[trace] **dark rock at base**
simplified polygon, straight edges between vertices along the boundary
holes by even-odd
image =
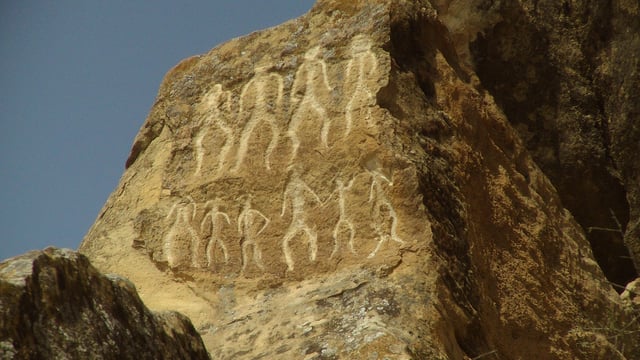
[[[102,274],[92,266],[85,256],[68,249],[48,248],[42,251],[32,251],[0,263],[0,359],[210,359],[202,340],[187,317],[176,312],[153,313],[144,306],[131,282],[121,277]]]

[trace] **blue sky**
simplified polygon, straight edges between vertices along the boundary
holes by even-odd
[[[52,246],[76,248],[120,178],[132,142],[152,104],[163,75],[183,58],[202,53],[229,39],[277,24],[305,13],[314,4],[313,0],[249,0],[219,1],[65,0],[49,1],[22,0],[0,2],[0,260],[31,250]]]

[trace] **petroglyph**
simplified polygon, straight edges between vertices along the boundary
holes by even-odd
[[[196,165],[194,173],[195,176],[199,175],[202,167],[205,153],[204,142],[211,129],[216,128],[220,130],[225,139],[220,148],[216,170],[216,174],[221,171],[229,151],[235,141],[235,137],[232,129],[228,124],[232,114],[231,105],[231,92],[222,90],[221,84],[216,84],[209,93],[205,95],[202,101],[199,105],[199,110],[203,117],[200,124],[200,129],[194,138],[196,158]]]
[[[336,179],[336,183],[337,187],[331,195],[330,199],[333,194],[337,194],[338,199],[339,219],[334,228],[333,232],[334,248],[330,257],[331,258],[338,253],[340,247],[339,236],[343,227],[346,227],[349,233],[349,237],[348,246],[350,251],[354,254],[356,253],[354,246],[355,229],[353,223],[348,218],[346,214],[346,192],[353,186],[354,180],[352,178],[346,186],[341,179]]]
[[[220,236],[220,232],[221,226],[218,225],[218,217],[222,217],[230,226],[230,221],[229,217],[226,213],[219,210],[219,205],[217,200],[213,201],[207,201],[204,206],[205,209],[210,208],[208,212],[204,216],[201,222],[200,228],[202,233],[204,234],[208,224],[210,232],[205,251],[206,251],[207,265],[209,268],[213,263],[215,247],[217,244],[221,249],[223,253],[225,263],[228,263],[229,257],[227,248],[224,242]]]
[[[196,215],[197,208],[196,204],[190,196],[179,200],[171,207],[166,219],[172,219],[171,226],[164,239],[163,250],[169,266],[174,267],[183,263],[185,257],[191,256],[192,261],[192,265],[197,266],[197,262],[198,248],[201,240],[196,230],[192,225]],[[186,253],[182,250],[181,242],[186,240],[190,246],[190,253]]]
[[[321,204],[322,202],[316,193],[301,179],[298,171],[294,168],[290,173],[290,178],[283,195],[283,202],[281,216],[282,218],[286,211],[286,206],[289,201],[291,204],[291,222],[283,238],[282,245],[285,261],[290,272],[294,269],[294,263],[289,244],[292,239],[301,232],[306,236],[309,249],[309,259],[315,262],[317,254],[317,234],[316,230],[308,225],[305,214],[306,197],[310,196],[316,201]]]
[[[305,53],[304,62],[299,68],[296,74],[291,93],[291,100],[293,112],[286,135],[291,139],[292,145],[292,151],[291,160],[296,158],[300,142],[297,132],[302,121],[310,121],[309,116],[315,115],[322,124],[320,135],[320,141],[325,148],[328,147],[328,138],[331,121],[324,106],[318,99],[319,94],[324,95],[322,98],[328,99],[332,88],[329,83],[326,63],[322,60],[320,47],[316,46]]]
[[[258,243],[257,242],[257,238],[265,229],[269,225],[270,221],[264,214],[257,210],[252,208],[250,196],[246,196],[243,208],[238,217],[238,231],[241,237],[242,267],[243,272],[249,262],[248,257],[248,251],[249,247],[252,247],[253,253],[252,257],[254,262],[260,269],[264,269],[261,259],[261,251]]]
[[[371,119],[371,108],[375,103],[375,93],[370,89],[375,85],[378,62],[371,48],[372,44],[370,39],[362,35],[358,35],[351,41],[351,58],[347,64],[345,78],[347,84],[355,84],[352,89],[345,91],[346,94],[353,94],[346,107],[345,118],[345,136],[349,134],[353,125],[354,118],[364,118],[366,126],[372,126]]]
[[[378,242],[376,248],[368,255],[368,259],[374,257],[384,243],[390,240],[403,245],[404,241],[397,235],[397,228],[398,220],[396,212],[388,198],[386,196],[382,185],[382,181],[386,182],[389,186],[393,185],[392,181],[378,171],[370,171],[369,173],[372,179],[369,196],[369,202],[373,202],[373,218],[374,228],[378,237]],[[387,232],[385,226],[390,220],[391,223]],[[383,210],[386,207],[387,217]]]
[[[277,144],[280,132],[277,122],[277,118],[280,114],[284,88],[283,78],[278,74],[272,72],[268,72],[270,66],[258,66],[255,70],[255,75],[243,88],[240,96],[238,118],[239,123],[246,122],[241,134],[236,157],[236,163],[232,171],[237,172],[242,164],[247,153],[250,139],[256,127],[262,122],[266,122],[270,128],[272,137],[264,155],[264,160],[266,168],[270,171],[270,157]]]

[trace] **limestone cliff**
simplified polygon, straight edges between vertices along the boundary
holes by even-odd
[[[134,285],[125,279],[114,275],[102,275],[91,265],[86,257],[71,250],[48,248],[43,251],[33,251],[0,263],[0,359],[209,359],[205,347],[190,321],[182,315],[174,312],[151,313],[143,304],[136,292]]]
[[[613,160],[604,156],[592,165],[603,177],[578,176],[580,187],[557,186],[567,170],[542,156],[547,134],[568,130],[561,122],[542,128],[537,142],[525,136],[526,111],[566,111],[564,117],[547,117],[551,121],[566,119],[582,126],[581,103],[562,102],[542,84],[529,88],[561,61],[547,63],[535,56],[524,66],[506,50],[519,48],[512,30],[530,31],[531,40],[553,31],[524,21],[555,10],[521,1],[505,4],[489,1],[354,1],[320,0],[308,14],[284,24],[228,42],[203,55],[184,60],[165,76],[155,103],[133,146],[125,173],[79,249],[103,271],[120,273],[133,281],[150,308],[179,310],[192,319],[214,359],[329,359],[437,359],[492,358],[589,359],[632,358],[640,356],[634,336],[639,328],[632,311],[607,281],[585,235],[586,225],[604,228],[611,224],[590,223],[574,213],[581,210],[575,197],[587,186],[604,187],[617,197],[608,199],[615,214],[624,195],[622,179],[607,172]],[[577,18],[595,4],[571,1],[568,6]],[[569,87],[573,71],[569,66],[560,78]],[[509,96],[526,104],[520,112]],[[627,123],[632,121],[633,105],[629,104]],[[570,147],[562,138],[551,145]],[[549,110],[546,102],[563,105]]]

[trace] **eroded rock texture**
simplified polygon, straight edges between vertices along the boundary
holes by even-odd
[[[202,340],[187,317],[170,311],[153,314],[145,307],[136,292],[134,285],[125,279],[114,275],[102,275],[91,265],[85,256],[66,249],[47,248],[43,251],[33,251],[0,263],[0,358],[5,359],[209,359]]]
[[[494,5],[489,11],[495,19],[470,46],[479,79],[494,97],[521,136],[537,163],[557,188],[563,203],[587,232],[596,257],[610,281],[623,285],[637,276],[636,268],[640,265],[640,237],[638,230],[640,215],[638,161],[634,158],[640,148],[638,125],[638,107],[640,36],[640,15],[637,1],[516,1]],[[636,269],[625,244],[635,258]]]
[[[146,304],[155,309],[176,309],[191,317],[214,359],[327,359],[600,358],[637,358],[637,323],[595,261],[584,227],[610,228],[611,222],[590,224],[595,214],[578,206],[579,194],[606,209],[597,219],[612,221],[608,206],[623,224],[630,216],[624,201],[626,187],[601,139],[600,118],[587,112],[599,104],[590,94],[591,81],[569,66],[560,73],[560,52],[555,63],[544,62],[552,49],[561,50],[561,19],[545,28],[530,22],[533,9],[524,2],[458,1],[320,1],[305,17],[228,42],[204,55],[186,59],[166,75],[151,113],[135,140],[125,174],[80,247],[102,271],[121,273],[135,282]],[[574,189],[560,186],[569,168],[564,156],[581,166]],[[570,13],[583,14],[590,5],[571,1]],[[572,134],[570,126],[579,126],[579,140],[569,141],[561,134]],[[575,34],[566,36],[571,56]],[[555,85],[540,79],[547,75],[558,81]],[[590,163],[579,162],[590,153]]]

